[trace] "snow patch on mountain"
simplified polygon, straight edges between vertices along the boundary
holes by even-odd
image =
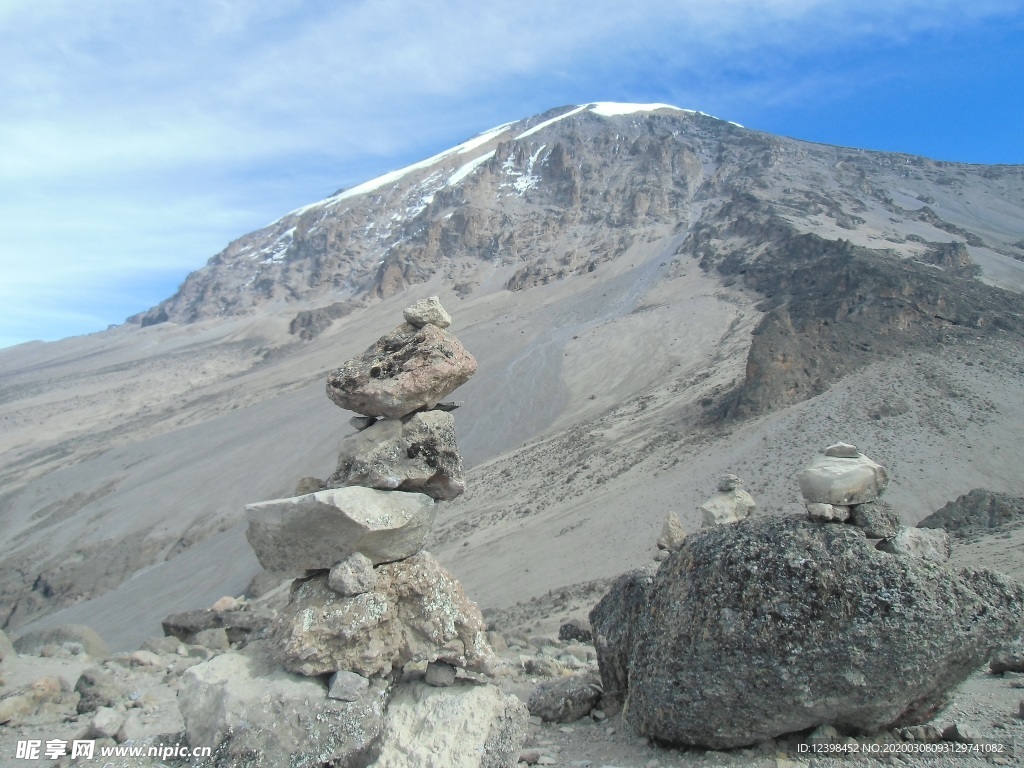
[[[473,160],[460,167],[457,171],[450,176],[447,182],[447,186],[453,186],[461,181],[482,165],[491,159],[495,154],[494,150]]]
[[[554,118],[544,121],[522,133],[516,136],[514,140],[520,140],[530,136],[557,122],[579,113],[587,109],[589,105],[583,105],[576,108]]]

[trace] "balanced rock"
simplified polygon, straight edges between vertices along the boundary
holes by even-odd
[[[403,317],[406,323],[416,328],[421,328],[426,325],[430,324],[442,329],[447,328],[451,325],[451,317],[441,304],[437,295],[420,300],[403,310]]]
[[[419,410],[432,407],[470,378],[476,370],[477,362],[455,337],[434,325],[428,325],[418,328],[406,323],[382,337],[361,356],[346,362],[328,376],[327,393],[331,400],[340,407],[365,415],[398,418]]]
[[[462,461],[456,443],[453,417],[444,411],[433,410],[415,413],[403,419],[382,419],[343,442],[336,472],[328,481],[329,486],[357,485],[384,490],[396,490],[422,493],[440,500],[451,500],[462,494],[465,489]]]
[[[806,502],[849,506],[873,501],[883,493],[889,481],[886,469],[862,454],[855,457],[829,456],[817,456],[809,466],[798,474],[799,487]]]
[[[741,479],[736,474],[727,473],[719,477],[717,487],[717,491],[731,491],[741,487],[743,483]]]
[[[820,503],[807,503],[806,508],[810,519],[822,522],[844,522],[850,517],[850,508],[845,506]]]
[[[948,560],[951,554],[951,540],[948,534],[941,529],[915,528],[902,528],[893,536],[879,542],[877,547],[880,551],[938,562],[944,562]]]
[[[377,576],[371,560],[361,553],[357,552],[332,567],[328,575],[328,586],[335,591],[344,596],[352,596],[370,591],[376,584]]]
[[[355,552],[360,552],[377,564],[406,558],[420,550],[430,530],[434,500],[420,493],[387,492],[358,486],[326,490],[304,496],[268,501],[247,505],[248,528],[247,537],[262,566],[269,571],[292,571],[311,569],[328,569]]]
[[[729,490],[719,490],[706,500],[700,507],[702,514],[702,525],[706,527],[730,524],[748,518],[756,507],[756,502],[750,494],[741,488],[735,487]]]
[[[900,530],[902,526],[898,515],[890,505],[883,501],[878,500],[871,502],[855,505],[850,508],[850,522],[863,529],[867,538],[880,539],[895,536]]]
[[[829,457],[846,458],[857,458],[860,454],[856,446],[846,443],[841,442],[829,446],[824,450],[824,455]]]
[[[311,768],[330,763],[348,765],[345,761],[364,754],[380,731],[391,683],[379,678],[370,682],[367,691],[355,701],[343,701],[328,697],[324,681],[290,674],[276,666],[261,641],[248,646],[243,653],[227,653],[186,670],[180,679],[178,705],[184,719],[188,741],[194,747],[213,747],[212,764],[219,767],[247,765],[290,766],[294,768]]]
[[[946,702],[949,692],[1024,628],[1024,585],[983,570],[955,570],[917,558],[893,557],[874,549],[862,533],[850,525],[822,525],[798,518],[764,517],[696,532],[661,565],[650,586],[637,590],[637,576],[627,573],[591,614],[605,690],[627,685],[625,717],[640,733],[666,742],[721,749],[755,744],[784,734],[830,724],[842,730],[870,732],[927,722]]]
[[[279,612],[274,630],[286,668],[303,675],[320,675],[348,669],[366,677],[386,673],[414,661],[440,660],[474,671],[490,673],[494,656],[486,640],[486,626],[477,606],[466,597],[459,582],[426,552],[376,568],[377,582],[372,590],[349,598],[329,588],[326,574],[301,581],[289,604]]]
[[[460,681],[449,687],[433,687],[417,681],[408,681],[396,686],[385,717],[376,760],[368,765],[372,768],[440,767],[449,768],[513,768],[526,734],[528,715],[526,708],[516,696],[504,694],[494,686]]]

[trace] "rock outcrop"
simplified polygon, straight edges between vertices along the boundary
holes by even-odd
[[[948,694],[971,672],[987,662],[993,651],[1017,638],[1024,627],[1024,585],[986,571],[955,570],[920,556],[901,556],[879,551],[856,524],[782,517],[750,519],[693,532],[656,572],[633,572],[620,578],[590,614],[605,692],[625,700],[625,718],[641,733],[665,742],[717,749],[745,746],[784,734],[827,725],[856,733],[924,723],[946,703]],[[812,490],[812,504],[875,503],[885,470],[860,455],[826,457],[849,463],[800,484]],[[885,541],[901,541],[908,528]]]
[[[1024,498],[1012,496],[982,489],[974,489],[969,492],[948,503],[941,508],[918,523],[919,528],[943,528],[953,537],[964,538],[991,531],[1007,525],[1024,522]]]

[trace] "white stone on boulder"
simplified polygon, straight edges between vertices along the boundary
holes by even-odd
[[[826,448],[824,452],[825,456],[841,458],[856,458],[861,454],[856,446],[843,442],[839,442]]]
[[[709,527],[734,523],[749,517],[756,507],[756,502],[750,494],[741,488],[735,488],[728,491],[718,491],[706,500],[700,507],[702,514],[702,527]]]
[[[873,501],[883,493],[889,481],[886,469],[862,454],[855,457],[819,456],[797,475],[801,492],[806,502],[847,506]]]
[[[937,562],[944,562],[948,560],[951,554],[951,540],[948,534],[943,529],[915,528],[903,528],[894,536],[880,541],[876,547],[881,551],[901,555],[920,558]]]
[[[328,569],[355,552],[361,552],[376,564],[403,559],[419,551],[429,533],[434,502],[430,497],[418,493],[390,492],[358,487],[345,487],[284,499],[268,501],[247,505],[248,528],[247,537],[263,567],[269,571],[295,572],[307,569]]]
[[[679,546],[685,539],[687,534],[681,523],[678,514],[674,511],[668,512],[662,528],[661,533],[656,542],[658,548],[662,550],[670,550]]]
[[[810,519],[825,522],[844,522],[850,517],[850,509],[846,506],[821,503],[809,503],[805,504]]]
[[[503,768],[515,766],[525,735],[529,717],[525,705],[515,696],[504,694],[494,686],[460,681],[450,687],[436,688],[415,680],[397,685],[386,713],[380,740],[380,754],[370,768],[403,768],[437,766],[447,768]]]
[[[420,328],[428,324],[444,329],[451,325],[451,317],[441,304],[438,296],[432,296],[416,302],[403,311],[403,317],[405,321],[416,328]]]

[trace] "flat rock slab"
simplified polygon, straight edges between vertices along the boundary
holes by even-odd
[[[434,501],[427,495],[394,491],[390,492],[358,487],[345,487],[289,498],[251,504],[246,506],[248,521],[247,537],[263,567],[269,571],[295,572],[313,569],[327,569],[356,552],[360,552],[376,564],[402,559],[418,552],[422,547],[430,530]]]
[[[504,694],[494,686],[460,681],[451,686],[440,688],[413,681],[403,683],[396,687],[387,712],[380,740],[380,753],[369,768],[407,768],[413,766],[443,766],[447,768],[504,768],[516,765],[519,752],[525,738],[528,719],[527,709],[517,697]]]
[[[642,734],[667,742],[719,749],[751,745],[789,733],[827,725],[858,733],[926,723],[944,706],[955,687],[1024,629],[1024,585],[987,571],[951,568],[922,559],[896,556],[877,551],[858,528],[848,525],[822,525],[803,518],[756,518],[693,533],[660,567],[649,586],[630,573],[591,612],[605,691],[626,690],[625,718]]]
[[[798,474],[799,487],[806,502],[846,506],[874,501],[883,493],[889,481],[885,468],[862,454],[854,458],[834,456],[818,456]]]
[[[322,675],[345,669],[367,677],[386,673],[415,661],[442,661],[474,671],[490,673],[494,659],[486,638],[486,625],[476,604],[468,599],[457,580],[427,552],[420,552],[410,558],[376,567],[377,580],[372,590],[355,596],[343,596],[329,587],[326,574],[303,580],[292,595],[292,600],[280,611],[273,630],[284,666],[294,672],[306,675]]]
[[[327,396],[338,406],[364,415],[398,418],[422,409],[430,408],[467,381],[476,372],[477,362],[455,337],[437,326],[428,324],[420,328],[405,323],[383,336],[361,356],[348,361],[327,376]]]
[[[328,486],[358,485],[384,490],[396,490],[423,493],[439,500],[451,500],[463,494],[465,486],[462,461],[456,443],[453,417],[447,412],[433,410],[415,413],[403,419],[383,419],[343,441],[336,472],[328,480]]]
[[[336,761],[342,764],[367,750],[379,733],[391,685],[387,679],[372,680],[363,694],[353,702],[329,698],[325,681],[291,674],[275,665],[262,641],[240,653],[227,653],[189,669],[181,676],[178,704],[185,723],[188,741],[194,747],[212,747],[212,764],[219,767],[257,765],[314,768]]]

